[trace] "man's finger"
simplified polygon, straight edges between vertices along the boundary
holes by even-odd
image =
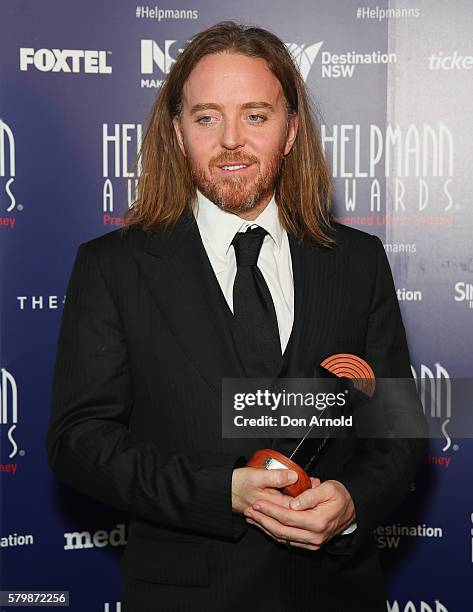
[[[294,499],[290,496],[284,494],[280,491],[276,489],[269,488],[262,491],[258,491],[256,494],[256,498],[247,507],[251,509],[252,505],[259,502],[275,504],[280,507],[287,509],[291,508],[290,507],[290,502]]]
[[[310,531],[313,533],[320,533],[324,531],[325,523],[319,525],[319,521],[314,521],[313,515],[308,515],[307,513],[294,511],[288,507],[273,503],[270,501],[261,499],[256,501],[248,510],[256,510],[276,520],[281,524]]]
[[[331,489],[325,487],[325,483],[324,483],[314,488],[308,489],[293,499],[290,503],[290,508],[294,510],[305,510],[314,507],[330,498],[332,495]]]
[[[250,524],[260,529],[269,536],[273,539],[282,544],[287,545],[289,544],[291,547],[295,547],[304,548],[310,550],[319,550],[321,546],[310,544],[304,544],[299,542],[287,540],[280,538],[275,537],[275,536],[260,524],[253,520],[247,517],[246,521]]]
[[[248,518],[254,521],[265,530],[269,531],[272,536],[276,539],[283,540],[295,541],[304,543],[313,544],[314,533],[307,530],[289,526],[281,523],[277,520],[253,509],[245,511],[245,514]]]
[[[292,547],[296,547],[303,548],[310,550],[314,550],[315,551],[320,549],[320,546],[318,546],[310,544],[304,544],[297,542],[290,542],[290,546]]]
[[[270,470],[258,468],[253,468],[255,471],[254,476],[257,486],[262,488],[267,487],[282,488],[297,481],[298,477],[297,473],[292,470],[280,469]]]

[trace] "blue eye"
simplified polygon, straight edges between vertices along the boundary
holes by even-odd
[[[250,118],[250,123],[263,123],[267,118],[266,116],[259,114],[251,114],[247,116]],[[203,125],[211,125],[213,117],[211,116],[202,116],[196,120],[196,123]],[[251,119],[255,117],[255,120]]]
[[[259,123],[262,123],[265,119],[266,121],[266,117],[262,115],[258,114],[252,114],[248,116],[251,117],[256,117],[261,119],[264,120]],[[257,122],[255,121],[250,121],[255,123]]]

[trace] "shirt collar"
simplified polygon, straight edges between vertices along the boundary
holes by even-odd
[[[283,229],[278,214],[278,207],[276,203],[274,193],[269,203],[256,219],[247,221],[235,214],[223,210],[212,202],[197,189],[197,197],[193,204],[193,211],[203,240],[211,245],[218,257],[223,260],[228,259],[228,250],[237,231],[245,231],[249,227],[257,225],[265,229],[274,241],[279,250],[283,236]]]

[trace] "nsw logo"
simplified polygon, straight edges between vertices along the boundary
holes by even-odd
[[[292,56],[294,61],[298,68],[304,82],[306,82],[311,69],[314,62],[323,44],[323,40],[308,46],[305,44],[299,45],[295,43],[285,43]]]

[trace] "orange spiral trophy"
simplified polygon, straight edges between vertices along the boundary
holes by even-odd
[[[267,469],[289,469],[294,471],[299,475],[296,482],[283,488],[283,493],[294,497],[306,490],[311,488],[311,480],[307,473],[331,437],[333,432],[329,430],[323,438],[315,440],[309,437],[314,427],[313,425],[299,442],[289,457],[273,449],[264,449],[256,451],[247,462],[245,466]],[[356,355],[345,353],[339,353],[326,358],[319,366],[323,376],[346,378],[350,380],[354,388],[365,396],[371,398],[375,390],[375,378],[373,370],[366,361]]]

